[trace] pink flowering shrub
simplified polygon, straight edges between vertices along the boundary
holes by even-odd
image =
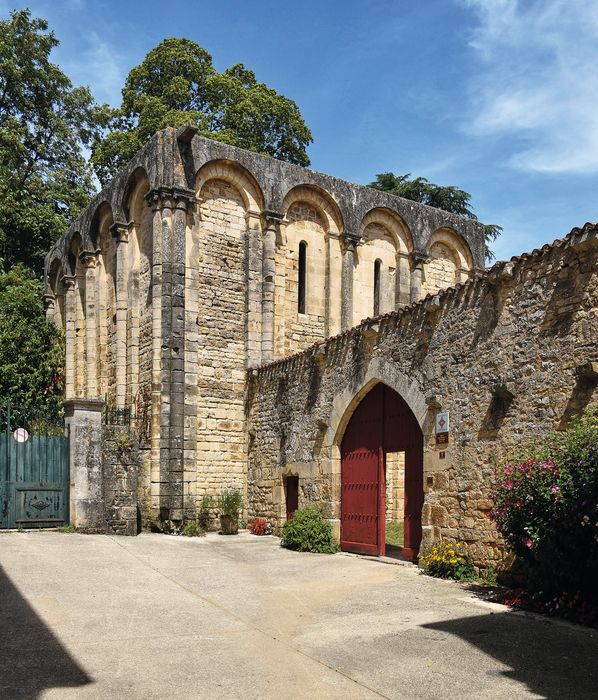
[[[564,595],[567,601],[598,598],[598,406],[593,406],[571,424],[565,431],[553,433],[544,443],[528,446],[496,470],[493,491],[494,508],[492,515],[500,532],[515,553],[528,564],[530,588],[552,600]]]

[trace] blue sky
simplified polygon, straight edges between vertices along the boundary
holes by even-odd
[[[357,183],[369,183],[379,171],[413,172],[440,184],[454,184],[470,192],[479,219],[504,226],[504,233],[494,246],[498,258],[509,257],[566,234],[573,227],[598,218],[598,3],[594,0],[303,0],[297,3],[269,0],[118,1],[114,0],[33,0],[28,4],[34,15],[46,17],[62,44],[53,56],[76,84],[89,84],[96,99],[118,105],[125,76],[163,37],[187,36],[209,50],[219,71],[240,61],[255,71],[259,79],[297,102],[315,138],[309,152],[313,168]],[[1,15],[19,6],[0,0]]]

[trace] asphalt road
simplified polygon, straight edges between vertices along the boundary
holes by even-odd
[[[275,537],[224,537],[214,534],[200,540],[151,534],[132,538],[36,532],[0,534],[0,699],[35,698],[68,700],[72,698],[206,699],[365,698],[540,698],[579,700],[598,697],[598,633],[512,612],[476,599],[464,586],[423,577],[410,566],[393,566],[353,556],[299,554],[281,549]]]

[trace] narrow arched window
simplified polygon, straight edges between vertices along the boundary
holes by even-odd
[[[298,266],[298,313],[302,314],[306,314],[306,252],[307,246],[306,242],[301,241],[299,245]]]
[[[374,263],[374,297],[373,304],[374,308],[373,312],[375,316],[379,315],[380,311],[380,286],[381,264],[381,260],[377,259]]]

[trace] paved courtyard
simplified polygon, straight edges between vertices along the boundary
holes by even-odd
[[[462,586],[420,576],[413,567],[388,565],[359,557],[298,554],[281,549],[274,538],[208,536],[200,540],[147,534],[132,538],[38,532],[0,534],[0,698],[137,698],[141,699],[244,698],[521,698],[580,699],[598,697],[598,633],[509,612],[476,599]]]

